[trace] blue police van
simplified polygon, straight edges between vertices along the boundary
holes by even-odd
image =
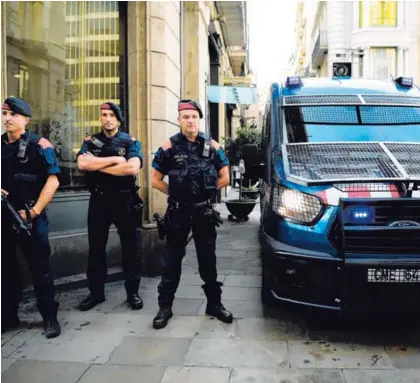
[[[413,78],[401,77],[392,81],[381,81],[345,78],[312,78],[288,77],[285,82],[272,84],[264,115],[261,150],[255,145],[247,145],[242,153],[249,178],[259,177],[261,213],[260,234],[262,250],[263,274],[262,300],[266,304],[281,301],[316,308],[347,312],[420,312],[420,88],[413,84]]]

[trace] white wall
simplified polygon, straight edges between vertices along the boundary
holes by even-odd
[[[398,27],[368,27],[360,28],[359,19],[359,1],[327,1],[325,27],[328,33],[328,53],[326,60],[317,74],[332,76],[332,62],[347,61],[353,62],[353,77],[359,77],[358,68],[359,64],[358,53],[360,49],[364,53],[363,64],[363,77],[371,78],[375,76],[375,69],[373,65],[371,48],[380,47],[392,47],[397,49],[397,66],[396,75],[414,76],[420,83],[420,2],[414,1],[398,2]],[[311,32],[322,26],[323,20],[322,16],[315,19],[317,6],[315,6],[312,13],[307,12],[307,29]],[[313,48],[313,36],[308,40],[310,45],[307,50],[308,63],[311,64],[310,59]],[[369,4],[365,3],[365,25],[369,24]],[[306,1],[305,7],[312,2]],[[325,65],[327,65],[327,73],[325,73]]]

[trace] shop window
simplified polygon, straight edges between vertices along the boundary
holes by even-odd
[[[94,133],[100,131],[99,114],[99,106],[105,101],[110,100],[121,105],[124,114],[126,114],[126,65],[125,54],[122,50],[126,36],[126,3],[115,1],[98,1],[92,2],[78,1],[58,2],[24,1],[22,2],[6,2],[4,7],[6,14],[7,96],[16,96],[27,100],[32,106],[33,116],[29,129],[40,135],[47,137],[53,144],[60,162],[62,173],[60,190],[83,187],[83,177],[76,167],[76,155],[87,132]]]

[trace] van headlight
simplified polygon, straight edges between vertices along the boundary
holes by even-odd
[[[275,213],[285,218],[297,221],[301,223],[308,224],[313,223],[320,215],[323,209],[323,204],[317,197],[295,190],[280,186],[276,186],[272,192],[273,200],[273,209]]]

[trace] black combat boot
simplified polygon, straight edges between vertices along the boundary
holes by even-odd
[[[97,296],[90,293],[84,300],[80,303],[79,308],[80,311],[87,311],[91,309],[97,305],[105,301],[105,297],[103,295],[101,296]]]
[[[44,331],[46,338],[51,339],[49,338],[54,338],[60,335],[61,331],[60,326],[58,322],[56,314],[54,315],[49,315],[43,318]]]
[[[143,306],[143,302],[141,298],[138,293],[139,288],[140,284],[140,280],[138,279],[130,279],[125,281],[125,288],[127,296],[127,301],[131,308],[131,309],[135,310],[139,310],[144,307]]]
[[[127,301],[132,309],[135,310],[139,310],[143,308],[143,302],[141,298],[137,292],[135,293],[127,293]]]
[[[169,320],[173,315],[172,310],[170,307],[163,307],[159,309],[159,311],[156,316],[153,320],[153,328],[156,329],[160,329],[165,328]]]
[[[219,320],[225,323],[232,323],[233,319],[232,313],[225,309],[225,307],[220,303],[214,303],[208,302],[207,305],[206,310],[206,314],[216,317]]]
[[[224,307],[221,303],[221,299],[222,291],[221,286],[224,285],[220,282],[216,282],[216,284],[210,285],[205,284],[201,286],[206,294],[207,299],[206,314],[216,317],[219,320],[225,323],[232,323],[233,317],[231,313],[227,310]]]

